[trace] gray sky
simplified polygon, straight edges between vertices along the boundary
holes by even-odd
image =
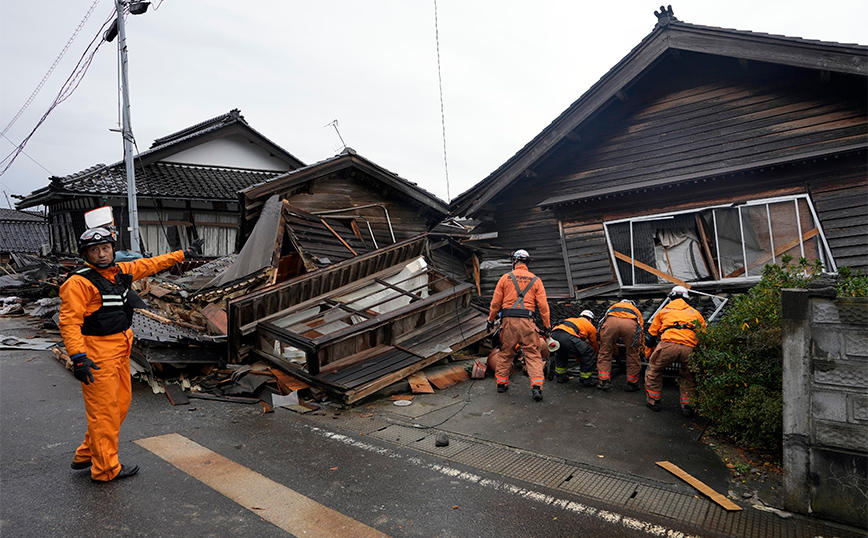
[[[330,123],[337,118],[341,136],[356,152],[448,201],[483,179],[534,137],[653,30],[660,0],[577,1],[437,0],[448,166],[448,192],[444,163],[433,0],[332,0],[302,1],[155,0],[147,14],[127,18],[132,125],[139,150],[144,151],[157,138],[238,108],[252,127],[308,164],[333,156],[341,144]],[[0,142],[0,155],[5,158],[46,113],[88,45],[115,9],[112,0],[0,1],[0,132],[10,123],[48,71],[95,1],[93,12],[37,96],[9,130]],[[47,185],[50,175],[66,176],[99,163],[110,164],[124,159],[120,134],[109,131],[119,123],[117,41],[102,45],[74,94],[54,109],[9,170],[0,179],[0,187],[7,194],[25,194]],[[690,23],[838,42],[868,44],[868,3],[863,0],[683,0],[672,5],[677,18]]]

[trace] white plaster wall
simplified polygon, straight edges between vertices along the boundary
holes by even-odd
[[[175,154],[162,160],[163,162],[240,168],[258,170],[288,171],[290,167],[288,163],[272,155],[268,151],[240,136],[234,135],[214,140]]]

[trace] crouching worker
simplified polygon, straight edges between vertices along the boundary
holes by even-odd
[[[90,469],[92,480],[102,482],[128,477],[138,473],[138,466],[133,464],[122,465],[118,458],[119,431],[131,404],[131,379],[129,362],[133,335],[131,327],[134,308],[145,305],[131,289],[132,282],[167,269],[176,263],[199,255],[202,243],[201,238],[184,251],[178,251],[155,257],[115,263],[115,233],[104,228],[92,228],[80,237],[79,252],[85,263],[72,271],[60,289],[61,305],[59,315],[59,328],[72,362],[74,376],[81,382],[88,426],[83,442],[76,451],[71,467],[76,470]]]
[[[571,356],[575,356],[579,362],[580,370],[580,382],[582,386],[593,386],[592,374],[596,368],[596,354],[598,350],[597,331],[593,324],[594,314],[589,310],[583,310],[577,318],[569,318],[561,321],[552,328],[551,337],[559,343],[559,347],[555,353],[555,379],[557,383],[568,383],[568,361]]]
[[[540,402],[543,398],[544,368],[540,348],[543,344],[537,327],[533,319],[534,311],[538,309],[546,330],[550,327],[550,311],[543,283],[539,278],[529,271],[527,267],[530,262],[530,255],[524,250],[519,249],[512,254],[513,270],[503,275],[499,280],[491,300],[488,324],[490,331],[498,314],[502,315],[500,332],[501,346],[495,357],[495,374],[498,392],[505,392],[508,388],[508,384],[515,353],[515,346],[519,345],[523,355],[531,386],[533,399]]]
[[[662,373],[673,362],[680,362],[680,378],[679,382],[680,402],[683,416],[690,418],[693,414],[692,399],[696,388],[695,376],[690,369],[690,357],[698,342],[695,331],[697,324],[704,328],[706,323],[702,315],[688,304],[689,292],[685,287],[675,286],[669,294],[670,302],[653,318],[649,331],[651,337],[659,337],[660,341],[650,358],[645,378],[647,406],[654,411],[660,411],[660,403],[662,388]]]
[[[597,365],[600,384],[611,388],[611,370],[613,358],[617,353],[617,343],[619,339],[624,342],[626,349],[626,374],[627,379],[626,392],[635,392],[641,389],[638,384],[641,370],[640,350],[644,345],[643,318],[632,300],[626,299],[615,304],[607,310],[601,323],[599,334],[600,340],[600,351]]]

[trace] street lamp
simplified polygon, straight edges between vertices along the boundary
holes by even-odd
[[[122,96],[122,131],[127,182],[127,189],[130,243],[130,249],[134,252],[141,252],[135,177],[133,158],[133,138],[131,126],[127,66],[127,51],[124,18],[124,0],[116,0],[116,18],[111,27],[106,31],[104,38],[110,42],[117,36],[120,61]],[[143,14],[148,10],[149,2],[129,1],[130,13],[136,15]]]

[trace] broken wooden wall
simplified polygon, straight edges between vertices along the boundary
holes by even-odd
[[[255,344],[253,334],[259,321],[308,299],[346,287],[359,286],[359,280],[389,268],[396,264],[419,256],[424,252],[427,239],[422,236],[400,242],[383,249],[359,256],[296,278],[270,288],[252,293],[229,302],[227,308],[227,314],[229,322],[228,349],[230,363],[243,362]]]

